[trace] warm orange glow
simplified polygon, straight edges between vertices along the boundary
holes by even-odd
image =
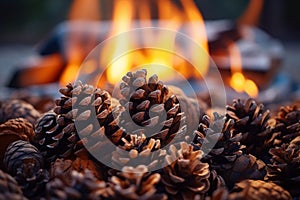
[[[60,77],[60,83],[61,85],[65,85],[69,83],[74,81],[77,73],[79,69],[79,65],[77,64],[68,64],[63,72]]]
[[[67,36],[65,41],[66,59],[68,61],[67,65],[61,75],[59,81],[61,85],[64,85],[75,81],[77,73],[84,58],[86,52],[83,51],[83,47],[87,48],[88,45],[93,46],[96,41],[96,36],[89,35],[89,42],[83,42],[83,38],[87,36],[80,32],[71,32]],[[100,20],[100,4],[99,0],[74,0],[69,13],[69,20],[73,21],[80,20]]]
[[[72,20],[100,20],[100,11],[99,13],[100,8],[100,4],[99,0],[74,0],[69,14],[69,19]]]
[[[229,83],[232,88],[236,91],[242,93],[240,92],[245,92],[251,97],[256,97],[258,94],[258,88],[257,86],[252,80],[248,79],[243,75],[242,70],[242,57],[239,50],[238,46],[233,43],[232,43],[229,48],[230,56],[230,60],[231,70],[232,76]]]
[[[148,27],[155,27],[167,29],[174,31],[182,31],[197,44],[201,46],[204,50],[200,51],[189,45],[184,44],[184,47],[179,47],[175,44],[176,34],[171,36],[167,31],[158,33],[152,30],[150,30],[139,36],[134,35],[130,35],[125,38],[117,38],[104,47],[99,59],[99,65],[91,64],[91,68],[95,66],[100,66],[106,69],[105,77],[106,81],[112,84],[119,82],[124,74],[137,68],[144,68],[148,70],[149,74],[157,74],[163,80],[170,80],[176,74],[168,69],[174,69],[186,78],[200,78],[207,73],[209,64],[208,51],[208,45],[204,22],[200,12],[192,0],[180,0],[180,6],[172,0],[112,0],[113,5],[112,22],[109,33],[105,38],[116,36],[121,33],[132,30],[133,26],[141,28]],[[68,65],[61,78],[61,84],[68,82],[72,82],[75,78],[75,69],[78,69],[83,59],[82,45],[88,45],[80,43],[80,37],[86,36],[73,34],[68,37],[67,53]],[[74,0],[69,15],[70,20],[101,20],[100,6],[101,1],[97,0]],[[158,46],[168,51],[156,49],[140,49],[132,52],[124,53],[126,49],[132,49],[141,44],[150,44],[154,46]],[[172,52],[177,53],[181,51],[188,52],[190,60],[199,67],[200,75],[188,62]],[[157,8],[157,16],[151,11],[151,7]],[[88,69],[82,73],[90,73],[94,69]],[[108,64],[103,62],[108,60],[112,62]],[[158,21],[154,23],[157,17]]]
[[[174,68],[187,78],[196,77],[199,73],[182,59],[171,53],[172,51],[176,52],[179,48],[175,46],[175,35],[170,37],[169,33],[159,33],[147,32],[142,37],[141,42],[150,43],[148,42],[159,44],[159,46],[168,50],[169,51],[143,49],[123,55],[112,63],[107,70],[107,80],[113,84],[121,80],[121,77],[128,71],[133,68],[142,66],[143,68],[147,69],[150,74],[155,73],[159,75],[161,79],[170,79],[174,75],[168,68]],[[176,31],[184,25],[188,25],[186,34],[198,44],[202,46],[204,50],[203,52],[198,52],[190,47],[185,50],[190,52],[191,58],[198,66],[202,66],[200,70],[201,75],[204,75],[208,69],[208,56],[202,54],[208,52],[208,46],[204,23],[201,14],[192,0],[182,1],[182,10],[175,3],[170,0],[164,0],[162,1],[157,1],[159,22],[156,26],[170,29]],[[113,27],[110,36],[130,30],[133,20],[139,21],[140,27],[149,27],[153,26],[151,19],[150,1],[144,1],[116,0],[115,2],[113,14]],[[116,40],[114,45],[111,44],[101,56],[107,56],[112,58],[119,54],[119,50],[134,47],[138,41],[134,36],[121,41]]]

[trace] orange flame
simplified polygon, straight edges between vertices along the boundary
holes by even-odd
[[[165,51],[149,49],[143,49],[123,56],[111,64],[107,71],[107,78],[110,83],[117,83],[126,72],[135,67],[142,66],[148,70],[150,74],[156,73],[163,79],[169,78],[173,76],[168,69],[160,67],[153,67],[152,63],[168,67],[174,68],[187,78],[195,77],[197,74],[187,63],[179,57]],[[208,52],[208,47],[204,23],[202,16],[192,0],[182,0],[182,9],[180,10],[178,6],[169,0],[165,0],[163,1],[156,1],[158,7],[159,27],[167,28],[176,31],[187,22],[189,24],[187,34],[192,38],[200,45],[201,45],[206,53]],[[117,0],[115,3],[113,19],[113,29],[110,35],[115,35],[121,32],[130,30],[131,23],[135,17],[138,18],[141,27],[152,27],[150,7],[150,1],[141,1],[137,4],[140,7],[135,7],[135,1],[125,0]],[[155,42],[161,46],[166,48],[170,51],[176,52],[175,38],[166,33],[156,34],[149,32],[143,36],[142,41],[148,41]],[[134,47],[137,41],[133,38],[129,38],[126,40],[120,41],[116,41],[113,48],[107,48],[111,50],[101,56],[109,56],[113,57],[118,51],[118,49]],[[208,59],[205,55],[198,65],[202,66],[201,71],[202,75],[206,73],[208,68]],[[191,59],[198,60],[202,53],[189,48]]]
[[[237,45],[233,43],[229,46],[230,61],[231,69],[232,76],[229,83],[232,88],[236,91],[242,93],[240,92],[245,92],[251,97],[257,97],[258,93],[258,88],[254,82],[253,80],[248,79],[243,75],[242,70],[242,57],[239,49]]]
[[[171,71],[163,67],[158,67],[154,68],[152,64],[156,64],[175,69],[187,78],[198,77],[198,72],[186,61],[178,56],[169,52],[176,52],[177,48],[175,44],[175,36],[171,37],[166,33],[155,33],[150,31],[141,36],[141,40],[137,40],[134,36],[129,36],[125,39],[117,39],[103,48],[106,49],[101,53],[99,62],[105,57],[112,61],[108,66],[103,66],[104,64],[100,63],[103,68],[107,67],[106,74],[106,80],[110,83],[114,84],[118,82],[124,74],[134,68],[142,66],[148,70],[150,74],[155,73],[163,79],[172,77]],[[186,25],[185,33],[204,49],[205,53],[208,53],[208,47],[206,33],[203,19],[200,12],[192,0],[180,0],[181,7],[170,0],[157,1],[146,0],[139,1],[129,0],[113,0],[113,6],[112,25],[108,37],[117,35],[123,32],[131,30],[134,21],[140,27],[156,27],[169,29],[176,31]],[[80,37],[85,37],[74,34],[69,37],[69,46],[67,50],[68,54],[68,64],[60,80],[62,85],[75,79],[75,73],[78,69],[83,59],[80,47]],[[71,20],[101,20],[100,5],[99,0],[93,0],[89,1],[83,0],[74,0],[69,16]],[[186,47],[185,51],[189,51],[190,59],[200,67],[201,65],[200,74],[203,75],[208,71],[208,56],[202,56],[203,52],[198,52],[192,47]],[[165,51],[150,49],[141,49],[116,58],[120,53],[127,49],[133,49],[137,44],[137,42],[146,43],[152,42],[168,49],[169,53]],[[153,23],[154,15],[150,7],[157,7],[157,11],[158,23]]]

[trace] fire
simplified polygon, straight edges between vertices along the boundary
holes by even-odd
[[[248,79],[243,75],[242,70],[242,57],[239,50],[238,46],[236,44],[232,43],[229,48],[230,56],[230,60],[231,70],[232,76],[229,83],[232,88],[236,91],[242,93],[240,92],[245,92],[251,97],[256,97],[258,94],[258,88],[257,86],[252,80]]]
[[[99,59],[99,65],[106,69],[106,80],[110,83],[114,84],[120,81],[122,76],[127,72],[139,67],[146,68],[150,74],[155,73],[165,80],[173,76],[167,68],[174,69],[187,78],[200,78],[208,72],[209,58],[203,52],[199,52],[192,47],[186,46],[184,50],[189,52],[190,57],[197,66],[201,66],[200,70],[200,74],[185,60],[171,52],[177,52],[180,47],[175,45],[175,36],[171,36],[165,33],[157,33],[153,31],[147,31],[138,40],[136,35],[129,36],[125,39],[118,38],[108,45],[104,47],[104,53],[102,52]],[[204,22],[200,12],[192,0],[181,0],[179,5],[170,0],[157,1],[144,0],[140,1],[130,0],[114,0],[113,4],[112,25],[107,38],[115,36],[121,33],[129,31],[135,28],[155,27],[162,28],[174,31],[178,31],[185,26],[184,33],[202,47],[204,52],[208,55],[208,45]],[[96,4],[102,1],[92,0],[92,6],[86,6],[89,1],[79,0],[75,0],[71,8],[70,19],[84,19],[101,20],[101,14],[98,9],[103,6]],[[78,66],[78,61],[69,63],[61,79],[61,83],[74,80],[75,70]],[[139,49],[135,51],[124,54],[119,53],[127,49],[133,49],[140,44],[137,43],[148,44],[158,44],[169,51],[165,51],[154,49]],[[155,16],[150,7],[156,7],[158,12]],[[112,61],[108,65],[100,62],[107,59]],[[80,49],[71,47],[69,49],[75,49],[80,52]],[[74,60],[73,55],[69,55],[72,57],[67,60]],[[91,12],[86,11],[90,8]]]

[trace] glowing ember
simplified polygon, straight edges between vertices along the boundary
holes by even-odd
[[[243,75],[242,70],[242,57],[239,50],[238,46],[233,43],[232,43],[229,48],[230,54],[230,61],[232,76],[229,83],[232,88],[236,91],[241,93],[242,92],[246,92],[249,96],[254,97],[258,96],[258,90],[257,86],[252,80],[248,79]]]

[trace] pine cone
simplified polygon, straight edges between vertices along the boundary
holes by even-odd
[[[156,140],[152,138],[149,141],[143,133],[141,136],[134,135],[130,135],[130,139],[129,141],[124,138],[121,138],[125,145],[120,145],[112,154],[112,158],[113,164],[117,169],[121,169],[125,166],[129,166],[136,167],[142,163],[147,166],[147,168],[151,171],[158,168],[163,165],[164,159],[166,155],[166,151],[161,149],[160,148],[160,140]]]
[[[243,146],[240,144],[241,134],[237,134],[233,136],[232,131],[232,127],[234,123],[233,120],[229,120],[229,121],[225,123],[225,118],[217,113],[214,113],[214,119],[211,120],[207,115],[204,115],[201,121],[202,121],[199,125],[198,130],[194,132],[194,138],[192,144],[196,150],[200,149],[207,154],[203,159],[204,161],[209,163],[213,169],[225,168],[237,159],[242,153]]]
[[[270,111],[265,109],[263,104],[258,103],[253,99],[250,98],[246,101],[239,100],[234,100],[232,105],[226,107],[227,111],[226,118],[227,116],[227,120],[233,119],[235,122],[233,126],[233,135],[237,134],[242,133],[241,144],[247,146],[243,151],[247,154],[252,154],[255,156],[264,160],[268,160],[267,155],[268,154],[267,149],[265,145],[266,141],[269,136],[271,131],[269,127],[267,122],[270,116]]]
[[[66,178],[70,178],[71,176],[71,172],[74,170],[78,172],[83,173],[85,169],[87,169],[98,179],[102,179],[102,176],[100,172],[99,173],[99,168],[96,163],[95,163],[91,160],[85,160],[80,158],[76,158],[76,160],[72,161],[73,160],[57,159],[56,160],[56,161],[52,163],[51,162],[50,174],[50,178],[52,179],[57,176],[60,176],[62,173]]]
[[[22,191],[20,187],[14,178],[7,174],[1,170],[0,171],[0,199],[3,200],[11,200],[9,199],[18,200],[25,200],[27,199],[23,196]]]
[[[34,135],[34,128],[32,124],[27,120],[23,118],[15,118],[7,121],[3,124],[0,125],[0,132],[5,132],[5,131],[18,133],[23,139],[24,140],[29,141],[29,140],[31,141]],[[26,137],[27,135],[27,139]]]
[[[210,186],[209,179],[210,175],[209,166],[207,163],[203,163],[199,160],[203,157],[203,152],[199,150],[197,151],[193,151],[193,147],[184,142],[180,143],[180,148],[177,148],[173,145],[170,146],[169,151],[169,155],[166,156],[166,161],[168,165],[163,169],[162,180],[166,191],[172,199],[194,199],[196,195],[200,195],[202,200],[204,198],[204,194],[208,191]]]
[[[129,72],[123,77],[123,81],[120,85],[120,91],[124,98],[120,100],[121,105],[123,105],[127,110],[120,115],[120,126],[126,129],[127,134],[137,134],[144,133],[148,138],[159,139],[162,147],[169,143],[177,135],[184,135],[186,131],[185,114],[181,110],[179,102],[175,95],[170,95],[169,90],[158,78],[156,75],[151,76],[147,82],[146,78],[147,74],[147,70],[139,70],[134,73]]]
[[[259,180],[263,179],[266,174],[266,166],[264,162],[258,159],[254,156],[250,154],[249,155],[243,154],[241,154],[233,163],[229,164],[232,166],[230,168],[222,169],[217,170],[219,174],[223,177],[228,187],[231,188],[235,183],[246,179],[250,179]]]
[[[83,199],[90,200],[99,200],[103,199],[102,197],[106,195],[106,186],[105,182],[97,180],[92,173],[88,170],[86,170],[82,173],[72,170],[70,178],[66,178],[62,173],[61,176],[57,176],[47,184],[46,190],[47,196],[46,194],[46,199],[50,200],[54,199],[65,200],[74,199],[74,200],[78,199],[79,200]]]
[[[21,100],[11,100],[3,102],[0,111],[0,124],[5,122],[10,119],[19,118],[24,118],[34,125],[37,119],[39,118],[40,114],[33,106]]]
[[[300,196],[299,188],[300,188],[300,150],[300,136],[299,136],[292,140],[290,144],[284,144],[280,147],[270,149],[270,153],[272,156],[271,163],[267,167],[267,173],[266,180],[271,181],[283,187],[289,191],[293,196],[298,197]]]
[[[269,147],[280,147],[283,143],[288,143],[298,136],[300,135],[300,110],[298,106],[294,105],[295,106],[287,106],[281,107],[279,111],[276,116],[270,119],[268,123],[272,130],[272,132],[271,136],[267,142]]]
[[[272,199],[277,200],[292,200],[292,198],[288,191],[285,190],[281,187],[273,183],[267,182],[260,180],[244,180],[244,181],[237,183],[229,195],[229,200],[245,200],[243,199],[252,200]]]
[[[5,154],[4,161],[5,169],[15,178],[22,188],[24,195],[29,198],[34,198],[43,195],[44,188],[45,184],[48,180],[48,172],[43,169],[43,161],[42,157],[36,148],[32,145],[25,141],[19,140],[10,144],[7,149]]]
[[[155,186],[160,180],[160,176],[158,173],[152,174],[149,173],[147,167],[143,165],[140,165],[135,168],[131,167],[124,167],[121,172],[117,173],[116,175],[111,177],[109,183],[110,186],[108,192],[109,196],[108,199],[115,200],[120,200],[118,199],[127,200],[137,200],[141,199],[146,200],[153,200],[160,199],[165,200],[166,196],[162,194],[158,194],[156,190]]]
[[[35,146],[39,149],[42,155],[46,162],[45,164],[48,165],[52,162],[57,158],[65,158],[74,159],[74,153],[73,149],[75,145],[75,142],[79,141],[79,139],[75,133],[75,127],[73,123],[68,124],[64,124],[64,118],[58,115],[51,111],[49,111],[42,116],[37,122],[35,129],[35,133],[34,142]]]
[[[103,126],[108,124],[107,123],[110,119],[108,115],[110,114],[112,109],[111,104],[111,98],[108,92],[80,82],[77,82],[73,84],[68,84],[66,88],[59,89],[63,96],[59,99],[55,101],[57,106],[54,110],[56,114],[58,114],[61,119],[58,122],[59,125],[65,127],[70,126],[74,127],[75,120],[76,122],[76,128],[77,138],[72,138],[75,145],[75,154],[80,156],[86,154],[85,148],[95,148],[95,145],[99,146],[101,142],[106,142],[106,138],[103,132]],[[111,140],[111,135],[105,135]]]
[[[211,169],[210,172],[209,183],[210,181],[210,186],[209,191],[205,194],[211,196],[212,196],[214,192],[214,191],[224,188],[226,188],[226,184],[223,178],[221,177],[223,176],[218,175],[218,172],[217,174],[216,170]]]
[[[17,118],[15,119],[11,119],[0,125],[0,164],[2,167],[3,163],[4,155],[8,146],[13,142],[19,140],[29,141],[30,137],[31,139],[34,133],[32,124],[25,119],[23,118]]]

